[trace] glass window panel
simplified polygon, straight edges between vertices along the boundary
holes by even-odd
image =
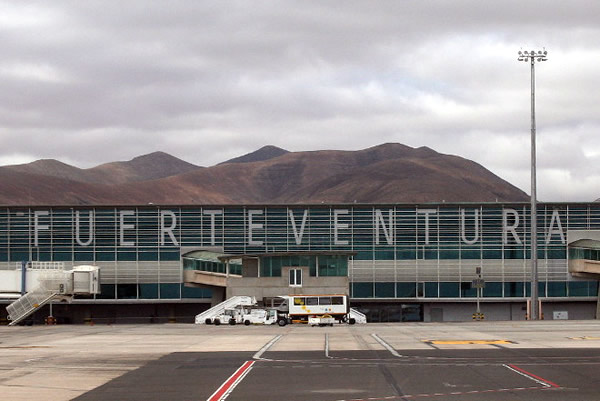
[[[567,287],[566,282],[548,282],[548,296],[551,297],[566,297],[567,295]]]
[[[487,282],[485,283],[485,287],[483,290],[483,297],[502,297],[502,295],[503,283],[499,282]]]
[[[438,283],[436,282],[426,282],[424,283],[425,287],[425,292],[424,296],[427,298],[436,298],[439,296],[438,293]]]
[[[179,299],[180,297],[180,284],[174,283],[161,283],[160,286],[160,298],[163,299]]]
[[[115,261],[115,254],[114,250],[110,251],[100,251],[96,252],[96,260],[99,261]]]
[[[163,261],[176,261],[180,260],[180,255],[179,250],[166,249],[162,248],[160,250],[160,260]]]
[[[410,248],[402,248],[398,247],[396,251],[396,259],[399,260],[412,260],[416,259],[416,250],[414,247]]]
[[[158,259],[158,249],[141,249],[138,253],[138,260],[141,261],[157,261]]]
[[[460,283],[456,282],[440,282],[439,285],[440,297],[448,297],[457,298],[459,297]]]
[[[86,252],[76,251],[75,254],[75,261],[92,261],[94,260],[94,256],[93,252]]]
[[[566,249],[564,248],[549,248],[547,253],[548,257],[548,259],[565,259],[566,257]]]
[[[188,287],[181,283],[181,290],[182,298],[211,298],[212,294],[211,290],[207,288],[193,287]]]
[[[97,300],[98,299],[115,299],[116,295],[116,288],[115,284],[101,284],[100,288],[102,292],[98,295],[96,295]]]
[[[541,297],[545,297],[546,295],[546,282],[540,281],[538,283],[538,296]],[[529,297],[531,296],[531,283],[527,282],[528,283],[525,283],[526,296]]]
[[[10,253],[10,262],[28,261],[30,260],[29,253],[28,251],[24,251],[16,250],[13,248]]]
[[[385,283],[377,282],[379,283],[375,283],[375,297],[382,298],[394,298],[395,296],[395,283],[391,282],[383,282]]]
[[[138,296],[137,292],[138,288],[139,287],[135,284],[117,284],[117,298],[120,299],[136,299]]]
[[[356,283],[352,283],[353,295],[354,298],[372,298],[373,296],[373,283],[369,282],[354,282]]]
[[[476,297],[477,296],[477,292],[475,288],[472,288],[472,282],[468,281],[470,282],[461,282],[460,285],[461,297],[466,298]]]
[[[400,298],[412,298],[416,297],[416,283],[414,282],[398,282],[397,284],[396,282],[397,297]]]
[[[568,284],[568,295],[571,297],[581,297],[594,296],[598,294],[590,292],[590,282],[584,281],[569,281]]]
[[[137,257],[137,255],[134,248],[130,251],[123,251],[119,250],[117,253],[117,260],[120,261],[136,261]]]
[[[73,256],[72,252],[54,252],[53,256],[53,260],[56,261],[71,261],[73,260]]]
[[[507,297],[523,297],[524,295],[524,283],[522,282],[508,282],[504,283],[504,296]]]
[[[158,284],[139,284],[139,298],[142,299],[158,299]]]

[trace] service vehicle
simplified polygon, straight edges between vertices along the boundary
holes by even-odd
[[[234,308],[226,309],[220,314],[211,318],[207,318],[205,324],[212,324],[216,325],[225,324],[234,325],[237,323],[241,323],[242,313],[241,309]]]
[[[319,316],[315,316],[309,317],[308,322],[309,325],[314,326],[318,326],[322,327],[325,326],[333,326],[334,322],[335,324],[337,320],[330,315],[326,314],[325,315]]]
[[[349,316],[350,310],[347,296],[342,294],[335,294],[333,295],[297,295],[281,296],[285,301],[277,308],[278,312],[278,318],[277,322],[279,326],[284,326],[291,323],[309,323],[309,318],[327,319],[325,324],[333,324],[333,322],[355,324],[355,319]]]
[[[255,309],[251,309],[245,313],[242,317],[242,321],[244,325],[257,324],[267,325],[276,324],[278,317],[278,311],[275,309],[263,309],[257,308]]]

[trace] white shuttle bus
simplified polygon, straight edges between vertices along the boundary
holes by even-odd
[[[354,323],[353,319],[349,319],[349,311],[348,296],[341,294],[335,294],[331,295],[292,295],[281,297],[287,300],[282,306],[287,314],[287,320],[280,316],[278,323],[280,326],[289,323],[308,323],[309,318],[328,316],[341,323],[342,322]],[[283,309],[277,308],[281,311]]]

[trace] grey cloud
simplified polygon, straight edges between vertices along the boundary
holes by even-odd
[[[0,160],[16,154],[37,158],[57,158],[86,167],[161,149],[198,165],[211,165],[271,143],[291,150],[358,149],[384,142],[396,141],[472,158],[528,192],[529,66],[515,60],[520,46],[547,46],[551,58],[538,69],[538,114],[540,150],[540,199],[551,200],[566,193],[575,200],[587,200],[591,191],[581,190],[600,177],[593,154],[582,149],[600,145],[593,137],[599,124],[595,105],[599,102],[600,75],[595,71],[600,58],[598,18],[600,3],[589,1],[480,2],[467,0],[450,2],[349,1],[342,4],[317,1],[148,2],[74,1],[28,3],[27,7],[6,2],[12,20],[0,24],[0,88],[0,139],[4,145]]]

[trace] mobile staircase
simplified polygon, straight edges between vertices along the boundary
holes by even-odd
[[[249,296],[234,296],[195,316],[195,324],[205,324],[207,320],[212,321],[213,318],[222,314],[223,314],[226,309],[233,309],[239,306],[252,306],[257,304],[256,298]]]
[[[366,324],[367,320],[366,315],[357,310],[353,308],[350,308],[349,314],[349,318],[355,320],[355,323],[360,324]]]
[[[16,325],[46,304],[56,299],[71,301],[74,295],[79,294],[100,294],[99,275],[99,268],[95,266],[79,266],[67,271],[60,268],[54,269],[41,272],[38,278],[38,286],[25,294],[6,307],[10,321],[9,326]]]

